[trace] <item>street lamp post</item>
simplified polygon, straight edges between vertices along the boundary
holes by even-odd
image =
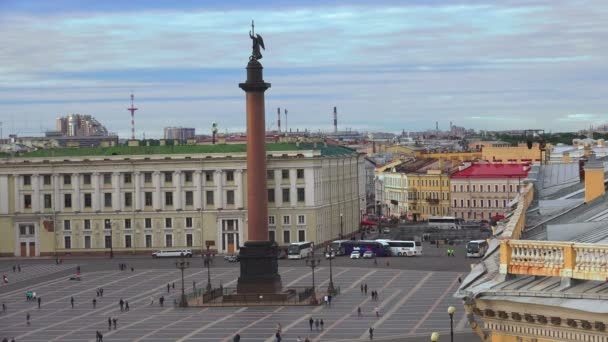
[[[207,280],[206,291],[208,292],[212,290],[211,280],[210,275],[211,255],[209,251],[209,247],[207,244],[207,251],[203,256],[203,261],[204,267],[208,268],[207,269],[208,281]]]
[[[316,305],[318,302],[316,296],[315,275],[314,271],[316,267],[318,267],[321,261],[319,258],[315,258],[314,252],[313,251],[312,256],[309,255],[306,259],[306,265],[310,267],[311,267],[312,273],[312,293],[311,304]]]
[[[343,213],[340,213],[340,239],[342,239],[344,235],[343,234]]]
[[[455,341],[454,340],[453,327],[453,318],[455,311],[456,313],[456,309],[454,306],[450,306],[447,311],[449,315],[450,319],[450,330],[451,342]]]
[[[334,256],[334,254],[329,244],[326,248],[326,252],[329,257],[330,273],[330,277],[329,281],[328,290],[327,290],[329,294],[334,295],[335,291],[333,280],[332,260]]]
[[[437,332],[433,332],[431,335],[431,341],[434,342],[438,342],[439,340],[440,334]]]
[[[181,271],[181,298],[179,304],[180,307],[187,307],[188,305],[187,299],[185,294],[184,279],[184,270],[188,268],[189,268],[190,264],[189,262],[185,261],[183,254],[180,260],[175,262],[176,268],[180,269]]]

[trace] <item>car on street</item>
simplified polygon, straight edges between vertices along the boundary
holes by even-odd
[[[152,257],[154,258],[171,257],[187,257],[191,258],[193,254],[191,250],[160,250],[152,253]]]
[[[325,258],[327,259],[331,259],[330,258],[332,259],[335,258],[336,255],[335,252],[332,251],[331,253],[326,252],[325,254]]]
[[[384,228],[383,231],[383,233],[388,234],[391,232],[390,228]]]
[[[238,255],[228,255],[224,257],[225,260],[229,262],[239,262],[239,258]]]
[[[371,251],[368,251],[364,252],[364,253],[362,257],[365,259],[370,259],[374,257],[374,253]]]
[[[361,255],[359,251],[354,251],[350,254],[350,258],[353,259],[358,259],[362,256]]]

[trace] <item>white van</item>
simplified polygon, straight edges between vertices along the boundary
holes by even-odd
[[[187,257],[191,258],[192,256],[192,251],[190,250],[158,250],[160,251],[153,252],[152,255],[153,258],[170,257]]]

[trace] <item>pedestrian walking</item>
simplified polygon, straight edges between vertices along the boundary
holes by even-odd
[[[152,296],[150,296],[150,301],[151,299],[150,305],[153,305],[154,303],[154,297]]]
[[[328,295],[328,305],[331,306],[332,296],[333,295]]]
[[[379,309],[377,306],[375,309],[376,316],[378,319],[380,315],[379,311]]]
[[[74,307],[74,300],[73,295],[70,300],[71,306],[73,309]]]
[[[357,309],[358,317],[361,317],[362,315],[361,307],[358,307]]]
[[[103,295],[104,289],[102,288],[100,288],[100,296],[103,297]]]
[[[237,333],[233,338],[233,342],[240,342],[240,340],[241,338],[239,333]]]
[[[172,289],[175,289],[175,282],[172,282]]]
[[[125,310],[127,313],[130,309],[128,301],[125,301]]]
[[[17,271],[16,270],[16,266],[14,264],[12,268],[13,272]]]
[[[112,325],[112,321],[111,317],[108,317],[108,330],[111,330]]]
[[[363,295],[364,289],[364,288],[363,284],[360,284],[360,290]]]
[[[38,309],[40,309],[41,305],[41,297],[38,297],[37,299]]]
[[[324,323],[323,319],[320,319],[320,325],[322,331],[324,328]]]
[[[327,307],[328,303],[328,297],[326,294],[323,298],[325,306],[326,305]]]
[[[167,287],[167,293],[171,292],[170,291],[170,285],[168,282]]]
[[[196,291],[196,283],[194,280],[192,283],[193,291]]]
[[[115,318],[113,318],[112,321],[114,329],[115,331],[117,328],[117,319]]]
[[[99,297],[100,295],[100,294],[99,290],[96,290],[96,296]]]
[[[30,324],[30,314],[29,311],[26,315],[26,323],[28,327]]]
[[[367,294],[367,292],[368,288],[366,283],[364,286],[364,292],[366,296]]]
[[[315,328],[318,332],[319,329],[319,325],[320,325],[319,319],[315,319]]]
[[[277,326],[276,330],[278,331],[276,332],[282,333],[282,327],[280,323],[278,323]]]
[[[5,313],[6,313],[7,309],[6,305],[4,302],[2,305],[2,312]]]
[[[94,310],[96,308],[97,300],[94,298],[92,302]]]
[[[159,300],[161,308],[162,307],[164,306],[164,296],[161,296]]]
[[[103,335],[100,331],[99,334],[99,342],[103,342]]]
[[[119,304],[121,312],[124,311],[124,302],[122,298],[121,298],[119,302]]]
[[[314,330],[313,329],[314,320],[311,316],[309,320],[310,331]]]
[[[134,272],[134,268],[135,267],[131,266],[131,271]]]
[[[18,272],[21,272],[21,266],[18,264],[17,266]]]
[[[370,340],[373,340],[374,329],[375,328],[371,327],[369,329],[369,336]]]
[[[278,330],[275,335],[276,342],[281,342],[282,340],[281,334]]]

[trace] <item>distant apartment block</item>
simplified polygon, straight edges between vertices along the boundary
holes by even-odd
[[[74,137],[91,136],[108,136],[108,130],[98,121],[90,115],[76,114],[68,114],[70,115],[56,119],[56,130],[60,132],[64,136]]]
[[[177,140],[184,141],[191,138],[195,138],[195,128],[181,127],[164,127],[164,139],[171,140]]]

